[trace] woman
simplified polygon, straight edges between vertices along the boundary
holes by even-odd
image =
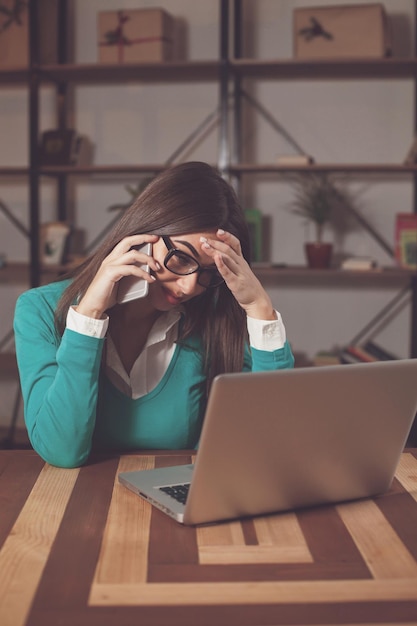
[[[271,299],[249,267],[249,236],[243,213],[231,188],[214,169],[204,163],[192,162],[172,167],[155,178],[124,214],[108,237],[91,257],[73,272],[72,278],[27,291],[18,298],[15,315],[16,348],[25,408],[25,419],[32,446],[46,462],[63,467],[74,467],[86,463],[92,447],[121,449],[156,448],[180,449],[195,447],[198,443],[210,384],[217,373],[262,370],[293,367],[293,359],[280,315],[273,309]],[[119,304],[116,299],[119,282],[130,275],[144,280],[150,285],[146,297]],[[149,242],[154,247],[150,256],[137,247]]]

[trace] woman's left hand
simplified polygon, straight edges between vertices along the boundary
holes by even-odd
[[[239,304],[245,311],[248,316],[256,319],[269,320],[276,320],[276,314],[269,296],[245,259],[242,254],[240,241],[233,235],[220,229],[216,233],[216,238],[202,238],[201,243],[203,252],[212,258],[218,270],[224,279],[226,284]]]

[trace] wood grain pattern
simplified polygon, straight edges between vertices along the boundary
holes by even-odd
[[[190,455],[174,453],[105,456],[78,470],[62,470],[45,465],[32,451],[0,452],[1,513],[0,518],[0,626],[130,626],[136,622],[148,626],[217,626],[319,625],[417,624],[417,450],[403,454],[391,490],[378,498],[195,528],[181,526],[117,483],[119,471],[190,462]],[[12,489],[6,483],[14,476]]]
[[[111,502],[99,558],[93,584],[97,585],[116,582],[120,584],[131,583],[144,583],[147,579],[147,572],[149,533],[151,510],[148,504],[140,498],[131,498],[132,494],[123,487],[119,482],[115,480]],[[154,457],[145,456],[141,457],[133,456],[121,457],[117,472],[151,469],[154,467]]]
[[[375,579],[415,579],[415,585],[417,590],[417,563],[387,521],[375,502],[369,501],[345,504],[337,507],[343,521],[358,547]]]
[[[111,500],[114,478],[116,474],[119,461],[118,457],[101,457],[99,463],[93,460],[81,469],[65,511],[35,596],[26,626],[56,626],[57,621],[62,620],[74,611],[78,614],[87,606],[89,592],[98,560],[104,533],[104,529]],[[72,624],[81,624],[82,620],[73,619]],[[68,470],[59,470],[65,473]]]
[[[290,603],[304,604],[364,601],[417,601],[417,578],[400,580],[330,581],[253,582],[219,584],[213,583],[187,583],[186,587],[180,583],[163,583],[148,585],[104,585],[93,590],[94,604],[110,606],[130,606],[153,605],[181,606],[188,605],[230,605],[273,604],[278,605]]]
[[[18,456],[8,452],[4,452],[0,455],[1,497],[0,524],[0,547],[5,542],[35,483],[39,473],[44,465],[42,460],[35,452],[27,451],[25,454],[25,463],[20,463]]]
[[[313,558],[305,541],[295,514],[290,513],[281,515],[271,516],[257,519],[253,522],[257,541],[252,545],[246,545],[242,524],[237,522],[200,528],[197,529],[197,535],[199,558],[200,564],[265,563],[304,563],[313,562]]]
[[[78,475],[78,470],[68,470],[64,472],[45,464],[34,486],[0,553],[0,611],[2,626],[20,626],[24,624],[27,614],[67,504]]]
[[[399,462],[396,473],[396,477],[403,486],[416,502],[417,500],[417,459],[410,453],[403,453]]]

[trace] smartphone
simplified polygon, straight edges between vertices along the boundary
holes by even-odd
[[[135,299],[147,297],[149,288],[149,284],[146,280],[133,276],[126,276],[119,281],[117,296],[117,302],[119,304],[131,301]],[[152,243],[145,243],[145,244],[133,247],[136,249],[144,252],[150,256],[152,253]],[[146,263],[139,266],[149,273],[150,269]]]

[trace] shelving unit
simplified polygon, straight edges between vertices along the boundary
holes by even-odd
[[[198,81],[218,83],[219,88],[219,111],[220,115],[219,148],[216,164],[224,173],[238,181],[244,176],[271,176],[282,177],[295,173],[338,173],[355,176],[416,177],[417,166],[393,164],[346,163],[342,164],[322,163],[305,166],[282,166],[270,163],[245,163],[240,161],[239,144],[241,101],[241,84],[246,78],[267,81],[291,80],[378,79],[417,79],[417,58],[395,59],[301,61],[303,60],[261,60],[242,58],[241,24],[242,20],[242,0],[219,0],[220,51],[218,60],[176,63],[113,65],[66,63],[65,19],[67,0],[59,0],[60,46],[58,53],[60,63],[45,66],[38,63],[38,35],[35,22],[36,0],[31,5],[30,36],[31,64],[30,68],[13,68],[0,71],[0,85],[25,85],[29,91],[30,131],[30,167],[0,167],[0,177],[28,177],[30,185],[31,244],[30,273],[30,284],[34,286],[40,283],[43,270],[39,263],[39,186],[41,177],[55,178],[60,187],[57,219],[65,219],[65,200],[66,182],[69,177],[81,178],[149,174],[157,173],[164,168],[163,164],[92,165],[87,167],[57,166],[40,167],[38,156],[39,124],[39,89],[45,85],[55,85],[59,101],[57,117],[61,128],[66,125],[66,90],[68,85],[141,83],[146,84],[188,82]],[[303,274],[303,268],[272,268],[267,269],[268,279],[297,278]],[[415,281],[414,273],[398,269],[388,271],[388,282],[410,280]],[[386,280],[384,272],[367,273],[367,280],[382,283]],[[233,121],[229,114],[230,84],[233,88],[234,110]],[[417,337],[413,330],[411,354],[417,355]],[[229,145],[230,129],[233,122],[235,130],[234,145]],[[342,281],[346,275],[333,270],[325,276],[339,276]],[[413,328],[417,328],[417,314],[413,313]],[[351,276],[350,280],[365,280],[363,274],[357,277]],[[261,275],[266,276],[264,269],[256,269]],[[7,272],[12,276],[15,270],[11,267]],[[229,40],[232,32],[233,42]]]
[[[236,151],[237,137],[233,149],[237,156],[231,158],[232,147],[228,145],[231,121],[228,112],[229,85],[234,84],[234,108],[238,115],[241,105],[239,92],[241,81],[248,78],[275,81],[281,80],[388,79],[417,78],[417,59],[334,60],[318,61],[282,60],[258,60],[241,58],[241,42],[240,29],[242,17],[241,0],[219,0],[220,53],[218,61],[184,62],[180,63],[112,65],[90,64],[79,65],[66,63],[65,41],[61,41],[60,57],[61,63],[44,66],[37,64],[37,36],[35,20],[31,18],[31,38],[32,64],[29,69],[16,68],[0,71],[0,85],[20,84],[27,85],[30,91],[30,148],[31,158],[29,167],[0,168],[0,176],[29,176],[31,183],[31,244],[31,285],[39,284],[41,269],[38,263],[38,246],[37,219],[39,212],[38,190],[40,177],[56,177],[63,187],[68,176],[85,177],[115,175],[157,173],[165,166],[156,163],[151,165],[108,165],[81,167],[41,167],[38,163],[38,143],[39,89],[44,85],[50,84],[55,85],[58,93],[64,96],[58,112],[58,123],[65,125],[65,92],[67,85],[140,83],[151,84],[198,80],[219,83],[219,109],[221,117],[217,163],[224,174],[237,178],[248,175],[271,175],[284,176],[293,173],[315,172],[320,173],[338,173],[369,176],[373,175],[410,176],[417,175],[417,166],[406,166],[399,164],[339,164],[323,163],[306,166],[280,166],[268,163],[242,163]],[[229,57],[231,12],[234,19],[233,45],[234,57]],[[59,0],[61,21],[66,13],[66,0]],[[58,217],[66,212],[62,206],[57,209]],[[238,118],[235,127],[240,128]]]
[[[87,167],[40,167],[38,156],[39,130],[39,93],[43,86],[55,86],[57,97],[57,127],[65,127],[67,114],[66,105],[68,85],[96,85],[133,83],[142,84],[170,84],[195,81],[211,83],[218,87],[219,136],[218,154],[213,156],[213,161],[225,175],[235,181],[238,189],[240,180],[246,176],[282,178],[289,174],[310,172],[343,174],[355,177],[388,177],[417,179],[417,165],[354,163],[333,164],[321,163],[305,166],[281,166],[271,163],[254,163],[242,162],[239,138],[241,132],[242,96],[242,85],[245,80],[277,81],[322,80],[390,80],[411,79],[417,82],[417,58],[396,59],[315,61],[285,60],[261,60],[242,58],[242,42],[241,38],[242,0],[219,0],[219,22],[220,44],[219,56],[217,60],[178,63],[115,65],[87,64],[79,65],[66,63],[66,43],[64,35],[60,38],[59,63],[47,66],[38,64],[38,45],[35,18],[36,0],[32,0],[30,27],[31,66],[27,68],[14,68],[0,71],[0,86],[21,86],[27,88],[29,99],[29,167],[0,167],[0,177],[25,177],[29,181],[30,199],[30,229],[31,237],[29,270],[24,265],[11,263],[7,269],[1,270],[0,280],[11,281],[29,274],[29,284],[33,286],[40,284],[44,271],[39,262],[39,221],[40,209],[39,188],[42,177],[56,178],[58,189],[57,219],[65,219],[65,199],[68,181],[72,177],[93,179],[111,175],[117,176],[151,174],[161,171],[167,164],[92,165]],[[342,283],[399,286],[409,284],[412,295],[412,322],[410,334],[410,355],[417,358],[417,275],[413,272],[396,268],[379,271],[355,273],[336,270],[314,271],[301,267],[259,267],[254,270],[264,280],[277,283],[296,284],[306,280],[322,285],[337,281]],[[58,0],[60,8],[60,33],[65,35],[66,0]],[[50,273],[61,268],[51,268]],[[231,99],[233,111],[229,107]]]
[[[235,186],[239,189],[242,178],[247,176],[262,177],[266,176],[281,179],[290,174],[318,173],[333,174],[363,178],[372,177],[377,179],[383,176],[398,179],[411,179],[414,183],[415,206],[413,210],[417,211],[417,165],[390,164],[350,163],[337,164],[327,163],[315,163],[311,165],[293,166],[286,166],[269,163],[250,163],[242,162],[241,145],[242,123],[242,109],[245,99],[245,93],[242,87],[244,80],[249,79],[253,81],[294,81],[307,80],[311,81],[356,80],[395,80],[408,79],[417,80],[417,57],[403,59],[397,58],[347,60],[299,60],[295,59],[275,60],[261,60],[242,58],[242,0],[233,0],[234,24],[234,58],[230,60],[230,70],[235,102],[235,115],[233,157],[228,168],[229,173],[236,181]],[[410,356],[417,357],[417,272],[396,268],[390,268],[377,272],[346,273],[342,270],[313,271],[300,268],[270,268],[260,270],[260,275],[264,280],[275,281],[279,283],[292,284],[305,280],[307,275],[313,281],[322,285],[337,281],[341,284],[353,281],[360,286],[364,281],[374,286],[397,285],[401,288],[408,284],[411,294]]]
[[[29,8],[30,67],[26,68],[19,67],[0,70],[0,88],[17,87],[27,90],[29,116],[29,151],[28,166],[0,166],[0,178],[26,180],[29,186],[30,248],[30,258],[28,263],[8,262],[7,266],[0,269],[0,285],[22,283],[35,287],[54,278],[69,268],[55,266],[49,267],[41,266],[39,259],[40,193],[41,180],[48,178],[56,181],[57,195],[56,219],[66,220],[66,198],[68,182],[79,179],[99,180],[110,176],[119,177],[160,173],[168,165],[163,163],[147,164],[124,164],[94,165],[82,167],[70,166],[42,167],[39,160],[40,114],[40,92],[43,87],[54,87],[56,94],[58,128],[65,128],[67,124],[69,87],[80,85],[119,85],[129,83],[149,85],[187,83],[212,83],[215,87],[219,85],[224,68],[220,59],[205,61],[159,63],[140,63],[119,66],[91,63],[79,65],[67,62],[66,22],[67,0],[56,0],[59,5],[58,14],[59,41],[58,64],[42,65],[39,61],[39,34],[37,30],[37,0],[30,0]],[[10,376],[10,364],[15,362],[14,354],[4,351],[9,332],[4,337],[0,337],[0,374]],[[220,10],[226,10],[228,2],[221,1]],[[221,46],[224,54],[226,41],[222,39]],[[214,155],[213,165],[219,162]],[[223,130],[223,118],[219,124]]]

